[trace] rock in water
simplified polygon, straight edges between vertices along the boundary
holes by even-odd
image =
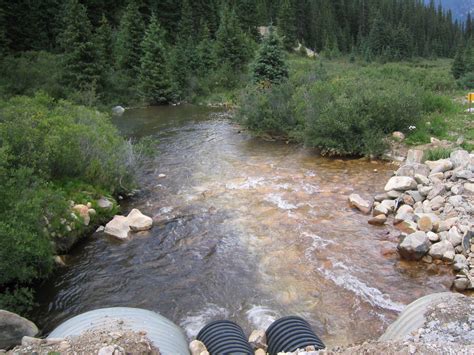
[[[112,108],[112,113],[115,115],[121,115],[125,112],[125,108],[124,108],[121,106],[116,106]]]
[[[398,250],[401,256],[406,259],[411,260],[419,260],[429,251],[431,244],[425,232],[415,232],[405,237],[403,241],[398,245]]]
[[[127,217],[129,225],[131,230],[135,232],[141,231],[145,231],[151,229],[153,225],[153,219],[150,217],[144,215],[137,209],[133,209],[129,214]]]
[[[417,188],[417,184],[415,180],[413,178],[405,176],[394,176],[389,180],[385,187],[385,191],[389,191],[393,190],[400,191],[413,190]]]
[[[358,209],[362,212],[366,214],[370,213],[372,206],[372,204],[368,201],[364,200],[360,195],[356,194],[351,194],[349,197],[349,202],[350,206]]]
[[[384,225],[387,220],[387,219],[386,215],[382,214],[380,214],[370,219],[369,220],[368,222],[369,224],[379,226]]]
[[[14,346],[20,345],[23,337],[25,336],[34,337],[38,333],[38,329],[36,325],[32,322],[14,313],[3,310],[0,310],[0,349],[8,349]]]
[[[124,216],[117,215],[105,226],[104,233],[106,234],[114,237],[120,239],[127,239],[129,235],[130,229],[129,225],[128,218]]]

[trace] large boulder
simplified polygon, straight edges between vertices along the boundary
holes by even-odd
[[[470,163],[470,155],[467,151],[463,150],[457,150],[452,152],[450,156],[450,160],[452,163],[454,168],[457,169],[465,169],[469,167]]]
[[[38,329],[36,325],[32,322],[14,313],[3,310],[0,310],[0,349],[8,349],[17,345],[21,345],[21,341],[24,336],[28,336],[33,337],[38,333]]]
[[[153,224],[153,218],[144,215],[137,209],[133,209],[127,217],[123,216],[117,215],[105,226],[104,233],[119,239],[126,239],[130,236],[130,232],[136,232],[148,230],[152,228]]]
[[[432,245],[429,250],[429,255],[435,259],[443,259],[444,255],[449,256],[449,254],[454,253],[454,248],[452,244],[447,240],[443,240],[439,242]]]
[[[372,203],[362,198],[360,195],[356,194],[351,194],[348,199],[351,207],[356,208],[362,212],[366,214],[370,213],[372,207]]]
[[[405,237],[402,242],[398,246],[398,250],[401,256],[406,259],[411,260],[419,260],[429,251],[431,244],[428,237],[427,237],[426,233],[420,231],[411,234]]]
[[[141,231],[145,231],[151,229],[153,225],[153,219],[150,217],[144,215],[137,209],[133,209],[129,214],[127,217],[129,225],[131,230],[135,232]]]
[[[416,175],[428,176],[430,172],[430,168],[427,165],[419,163],[407,163],[402,166],[397,170],[396,175],[399,176],[406,176],[413,177]]]
[[[395,176],[391,178],[390,178],[385,187],[385,191],[392,191],[390,190],[403,191],[412,190],[417,188],[417,184],[415,180],[413,178],[405,176]]]
[[[106,224],[104,231],[104,233],[110,236],[123,240],[128,238],[129,236],[130,230],[129,223],[127,217],[118,215],[116,215],[111,221]]]
[[[443,173],[449,170],[453,169],[453,164],[450,159],[439,159],[441,160],[433,161],[426,161],[425,163],[431,170],[431,174],[439,173]]]

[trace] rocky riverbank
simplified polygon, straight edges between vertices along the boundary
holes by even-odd
[[[474,218],[474,155],[460,149],[452,152],[449,158],[435,161],[423,161],[423,150],[409,150],[406,160],[388,181],[383,192],[373,198],[374,202],[354,194],[349,197],[349,204],[366,214],[373,213],[368,223],[375,225],[384,225],[390,222],[401,233],[398,250],[401,257],[410,260],[420,260],[426,264],[437,263],[445,263],[451,265],[456,274],[452,287],[459,291],[474,290],[474,236],[473,232]]]

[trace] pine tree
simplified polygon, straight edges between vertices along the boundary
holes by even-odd
[[[87,16],[86,8],[76,0],[70,0],[66,3],[65,14],[65,19],[66,27],[60,36],[61,47],[64,53],[64,80],[67,85],[75,89],[84,90],[98,81],[100,76],[100,68],[97,63],[97,55],[92,36],[92,27]]]
[[[98,29],[97,27],[95,38],[95,44],[97,49],[99,61],[103,69],[107,69],[109,67],[113,64],[113,59],[112,36],[112,29],[107,19],[103,13]]]
[[[284,51],[281,40],[272,28],[270,28],[270,33],[263,41],[258,50],[255,61],[252,65],[253,77],[254,82],[259,83],[266,83],[277,84],[282,82],[288,78],[288,67],[284,57]]]
[[[138,71],[140,66],[141,48],[140,43],[142,42],[144,33],[144,23],[136,0],[131,0],[122,17],[120,23],[116,46],[116,61],[118,68],[126,71],[132,78]]]
[[[0,61],[8,52],[8,42],[6,30],[5,15],[4,7],[3,5],[3,1],[0,1]]]
[[[206,23],[201,24],[200,39],[197,48],[196,48],[198,60],[198,71],[201,76],[207,75],[210,71],[216,67],[217,60],[215,56],[214,44],[211,38],[209,29]]]
[[[172,69],[179,90],[184,92],[191,78],[197,71],[199,59],[197,55],[196,46],[195,34],[193,20],[193,12],[188,0],[183,0],[181,11],[181,20],[179,24],[179,32],[177,36],[176,44],[173,50],[173,60]]]
[[[154,14],[151,18],[142,43],[142,54],[139,76],[139,81],[140,95],[145,102],[152,105],[156,105],[169,103],[172,99],[173,92],[171,76],[167,59],[165,41],[165,33],[161,28],[156,17]]]
[[[226,5],[222,10],[220,25],[216,35],[216,55],[224,64],[228,64],[234,70],[240,70],[248,60],[249,56],[249,51],[248,42],[243,31],[242,30],[234,10],[229,9]]]
[[[452,66],[451,71],[455,79],[459,79],[461,77],[465,74],[467,69],[466,66],[464,49],[461,47],[457,50]]]
[[[280,9],[278,16],[278,29],[279,33],[283,38],[283,44],[286,50],[291,51],[296,46],[297,40],[297,32],[295,16],[294,8],[289,0],[283,0]]]

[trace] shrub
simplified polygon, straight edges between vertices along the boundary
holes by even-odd
[[[292,85],[288,83],[284,83],[279,85],[274,85],[268,88],[262,88],[248,87],[244,92],[240,98],[240,106],[237,115],[239,121],[249,129],[258,133],[268,133],[279,136],[283,135],[287,136],[290,132],[296,128],[296,124],[291,97],[294,89]]]
[[[470,72],[466,74],[459,78],[459,80],[457,81],[460,88],[465,89],[474,89],[474,72]]]
[[[94,185],[100,186],[112,193],[125,189],[131,189],[133,182],[133,166],[128,166],[128,162],[123,158],[129,155],[131,149],[119,135],[116,129],[110,122],[107,116],[94,110],[72,104],[66,101],[56,101],[44,94],[38,94],[34,98],[22,97],[15,97],[0,106],[0,139],[8,145],[10,155],[9,164],[15,168],[23,166],[31,167],[35,173],[49,180],[68,178],[75,178]]]

